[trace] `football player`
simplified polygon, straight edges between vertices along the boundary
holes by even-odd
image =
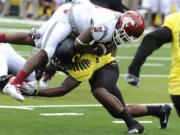
[[[176,12],[178,13],[173,13],[167,16],[162,27],[146,35],[143,40],[137,51],[135,56],[129,67],[129,73],[126,78],[126,81],[130,84],[134,86],[138,86],[139,85],[139,81],[140,71],[141,67],[149,55],[151,55],[154,51],[158,49],[166,43],[171,43],[171,51],[172,61],[171,68],[169,76],[169,85],[168,89],[170,96],[179,116],[180,116],[180,103],[179,105],[180,99],[180,77],[179,73],[180,69],[180,54],[179,56],[180,48],[180,12]]]
[[[40,65],[46,65],[47,61],[52,57],[59,42],[63,40],[72,33],[75,35],[80,35],[76,39],[74,44],[77,49],[81,50],[88,47],[92,45],[95,41],[103,44],[106,43],[111,44],[117,46],[122,46],[135,41],[141,36],[144,30],[144,22],[142,17],[137,13],[133,11],[128,11],[122,14],[121,13],[110,10],[94,5],[86,0],[77,0],[77,1],[70,3],[65,4],[59,7],[53,15],[51,19],[40,28],[38,32],[40,36],[34,39],[35,44],[41,48],[38,52],[28,59],[22,70],[19,71],[16,77],[12,83],[8,83],[4,88],[4,92],[9,93],[16,93],[16,97],[20,96],[18,100],[22,100],[22,96],[17,90],[16,86],[21,84],[32,71]],[[103,54],[107,54],[106,46],[101,44],[103,50]],[[5,35],[0,38],[6,40],[6,36]]]
[[[21,68],[22,68],[26,61],[25,58],[24,58],[17,53],[11,46],[10,44],[6,43],[0,43],[0,56],[1,60],[0,65],[0,89],[1,91],[8,82],[9,82],[10,78],[11,78],[16,75]],[[33,81],[37,80],[35,78],[35,73],[33,72],[27,79],[26,81]]]
[[[143,127],[133,120],[130,115],[138,117],[139,116],[144,116],[151,115],[158,117],[160,121],[161,128],[167,128],[168,119],[171,111],[170,105],[156,106],[134,105],[130,105],[126,106],[124,100],[120,91],[116,84],[119,76],[119,69],[114,57],[112,57],[110,53],[99,57],[97,55],[89,54],[79,54],[76,49],[73,45],[73,41],[69,40],[65,40],[61,45],[61,46],[56,49],[56,53],[51,62],[47,73],[46,76],[51,72],[52,73],[56,72],[53,70],[59,70],[64,72],[68,75],[60,87],[46,89],[40,90],[30,89],[26,89],[23,91],[26,95],[35,96],[51,97],[62,96],[66,94],[74,89],[79,86],[82,81],[89,80],[90,85],[92,93],[97,100],[102,104],[113,117],[122,119],[125,121],[130,133],[143,133]],[[137,132],[132,130],[136,128]]]

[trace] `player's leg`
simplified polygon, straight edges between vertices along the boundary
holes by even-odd
[[[171,98],[177,113],[180,118],[180,95],[171,95]]]
[[[129,113],[134,117],[150,116],[152,116],[157,117],[160,121],[160,128],[163,129],[167,127],[169,118],[171,112],[171,108],[172,109],[170,105],[164,104],[166,105],[145,105],[136,104],[132,105],[128,105],[127,108]]]
[[[21,85],[23,81],[25,81],[28,76],[39,66],[44,66],[47,64],[48,60],[48,58],[51,58],[54,53],[57,46],[59,42],[63,40],[66,36],[70,34],[71,30],[69,23],[59,22],[54,22],[47,30],[43,38],[42,45],[42,49],[39,50],[38,53],[34,54],[33,56],[28,59],[24,66],[22,70],[19,71],[16,77],[12,83],[11,82],[12,87],[10,89],[14,88],[15,90],[17,85]]]
[[[21,70],[12,84],[21,84],[29,74],[39,66],[46,65],[48,58],[51,58],[55,51],[57,44],[61,41],[71,32],[71,28],[69,24],[67,24],[60,22],[55,22],[51,24],[51,25],[45,34],[43,38],[42,45],[42,49],[40,49],[40,51],[29,58],[23,68],[23,70]]]
[[[11,54],[8,59],[8,62],[7,63],[9,68],[9,72],[15,75],[17,74],[19,70],[21,70],[26,62],[26,59],[20,55],[12,48],[11,53]],[[26,81],[34,81],[36,80],[35,76],[35,72],[33,72],[27,77]]]
[[[46,52],[48,58],[50,59],[54,55],[55,51],[56,48],[59,42],[60,42],[68,36],[71,32],[71,28],[68,22],[66,25],[66,23],[53,21],[54,20],[49,20],[47,23],[42,26],[39,30],[40,34],[43,34],[44,35],[42,39],[41,48],[43,50]],[[36,67],[36,71],[44,69],[45,71],[45,67],[46,63],[42,64],[41,64]],[[51,29],[47,30],[49,31],[44,31],[45,27],[47,29],[46,25],[47,26],[50,26],[51,24]],[[41,78],[36,78],[39,79]],[[35,41],[36,43],[36,40]]]
[[[23,96],[20,94],[19,93],[19,89],[15,90],[13,89],[10,94],[9,92],[4,90],[4,89],[6,86],[8,82],[12,76],[6,76],[8,75],[9,67],[8,63],[9,59],[10,58],[12,54],[12,50],[13,50],[11,46],[8,44],[0,44],[0,55],[1,59],[0,66],[1,81],[0,82],[1,82],[1,86],[3,87],[3,92],[6,93],[12,97],[15,98],[19,97],[19,99],[23,100]],[[12,61],[11,61],[12,63],[14,62]],[[2,86],[4,85],[4,87]]]
[[[2,51],[4,52],[0,54],[4,54],[4,56],[3,60],[6,60],[6,64],[8,69],[8,73],[10,73],[14,75],[16,75],[19,70],[23,67],[26,61],[25,58],[24,58],[21,56],[16,52],[15,51],[11,46],[10,44],[5,44],[1,46],[1,51]],[[8,94],[14,98],[15,98],[19,97],[20,99],[18,100],[24,100],[23,96],[20,93],[19,89],[9,92],[7,88],[6,90],[6,88],[11,86],[7,85],[6,86],[3,91],[4,92]],[[28,79],[30,81],[34,81],[35,79],[35,75],[34,73],[30,75]],[[12,79],[11,80],[12,82]]]
[[[4,78],[8,75],[8,69],[6,57],[5,57],[1,54],[1,50],[0,52],[0,56],[1,60],[0,65],[0,89],[3,89],[4,85],[5,86],[9,79],[8,80]]]
[[[129,113],[130,114],[134,117],[150,116],[154,116],[158,118],[159,118],[160,122],[160,128],[163,129],[167,127],[168,122],[170,113],[171,113],[171,106],[169,105],[146,105],[135,104],[131,105],[127,105],[126,107]],[[116,86],[112,92],[112,94],[118,98],[125,107],[125,103],[122,95],[120,89]]]
[[[112,94],[111,94],[113,89],[116,85],[119,75],[119,72],[117,63],[113,61],[109,64],[106,65],[102,68],[95,72],[94,76],[93,77],[90,81],[91,89],[92,87],[92,92],[95,97],[107,110],[112,116],[116,118],[123,119],[128,127],[129,133],[142,133],[144,130],[143,126],[142,126],[130,116],[126,109],[117,97]],[[136,130],[136,131],[134,130],[135,128]]]

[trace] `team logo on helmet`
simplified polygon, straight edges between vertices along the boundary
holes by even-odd
[[[135,25],[135,21],[130,17],[124,17],[122,21],[122,28],[127,27],[129,26],[127,25],[130,25],[134,26]]]

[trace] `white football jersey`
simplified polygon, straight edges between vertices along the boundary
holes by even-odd
[[[74,2],[70,2],[66,4],[64,4],[57,9],[53,15],[46,23],[42,25],[39,31],[41,38],[37,40],[35,40],[35,44],[43,49],[47,52],[48,56],[48,58],[52,58],[53,55],[58,44],[59,43],[65,39],[72,33],[73,33],[77,36],[83,31],[87,29],[89,27],[91,27],[92,38],[93,37],[95,41],[102,42],[111,42],[112,40],[112,35],[115,29],[115,27],[117,20],[121,14],[122,13],[111,10],[103,8],[93,4],[87,0],[75,0]]]
[[[80,3],[74,4],[70,10],[70,16],[72,19],[72,23],[74,30],[76,33],[80,33],[88,27],[91,26],[91,32],[94,39],[95,40],[101,42],[107,42],[112,40],[112,35],[114,31],[117,20],[121,13],[117,12],[107,9],[92,4],[87,2],[88,3]],[[73,23],[74,20],[74,25]]]

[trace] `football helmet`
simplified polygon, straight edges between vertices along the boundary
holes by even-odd
[[[74,56],[78,53],[77,52],[74,46],[74,41],[71,39],[65,39],[63,42],[59,43],[57,48],[56,49],[55,54],[52,59],[52,64],[56,67],[62,67],[67,68],[71,67],[71,64],[72,66]]]
[[[130,43],[133,43],[143,34],[144,30],[144,20],[142,16],[141,15],[134,11],[126,11],[119,17],[117,22],[115,26],[115,30],[113,34],[113,40],[117,47],[126,46]]]

